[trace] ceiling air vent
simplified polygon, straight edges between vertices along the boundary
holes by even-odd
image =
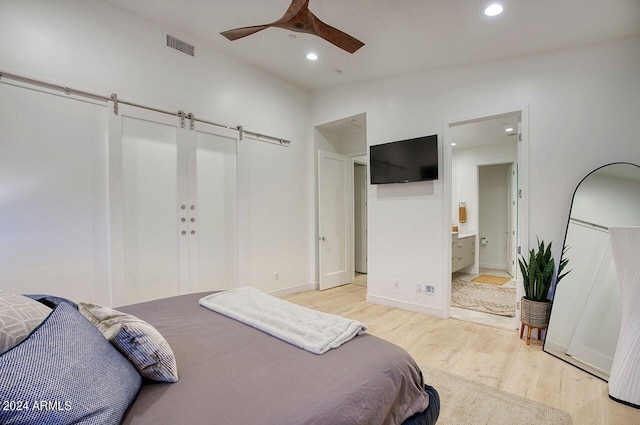
[[[177,38],[167,34],[166,41],[167,46],[189,55],[195,57],[195,46]]]

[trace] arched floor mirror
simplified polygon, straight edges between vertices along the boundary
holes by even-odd
[[[608,382],[619,334],[621,319],[621,306],[620,291],[611,249],[609,227],[640,226],[640,166],[629,163],[613,163],[601,167],[588,174],[579,184],[574,193],[565,238],[566,256],[569,260],[566,270],[572,270],[555,288],[552,311],[543,350]]]

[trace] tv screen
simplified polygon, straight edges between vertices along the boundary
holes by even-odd
[[[431,135],[422,137],[377,145],[370,146],[370,168],[371,184],[403,183],[438,179],[438,158],[437,135]]]

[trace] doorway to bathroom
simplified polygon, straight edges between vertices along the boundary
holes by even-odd
[[[454,318],[509,329],[515,329],[517,291],[518,197],[518,141],[521,122],[521,111],[483,118],[450,126],[452,189],[452,236],[451,240],[452,252],[450,315]]]

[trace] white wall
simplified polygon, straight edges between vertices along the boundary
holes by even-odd
[[[362,155],[367,153],[366,131],[362,130],[360,131],[352,132],[342,135],[342,140],[343,154],[350,156],[355,155]]]
[[[361,156],[366,153],[367,146],[366,141],[366,133],[364,130],[345,134],[340,133],[315,127],[314,130],[314,138],[317,149],[342,154],[340,155],[352,156],[357,155]]]
[[[249,281],[240,283],[271,291],[283,291],[313,282],[313,172],[309,125],[309,95],[307,91],[207,47],[204,41],[141,20],[105,2],[74,0],[38,1],[0,1],[0,69],[106,95],[116,92],[120,98],[169,110],[183,109],[201,118],[234,125],[242,124],[248,129],[292,140],[290,149],[247,140],[251,165],[248,186],[250,192],[247,230],[251,247]],[[93,170],[79,170],[78,163],[88,163],[90,153],[79,152],[74,156],[57,158],[59,168],[76,180],[91,179]],[[196,45],[196,59],[165,46],[165,37],[168,32]],[[0,185],[11,187],[24,183],[6,175]],[[106,217],[108,206],[91,212],[95,219]],[[46,291],[55,291],[56,285],[68,285],[61,279],[53,279]],[[0,266],[0,286],[8,285],[6,269]],[[53,145],[64,141],[53,132],[45,143]],[[106,149],[105,140],[92,140],[94,150]],[[102,246],[108,242],[98,234],[90,243]],[[66,274],[74,271],[73,257],[65,262]],[[98,168],[106,171],[106,158],[101,158]],[[3,212],[13,207],[10,201],[1,205]],[[56,220],[55,212],[50,218],[53,224]],[[36,147],[33,152],[35,158],[40,150]]]
[[[572,193],[579,180],[595,168],[609,162],[622,161],[640,162],[640,119],[640,39],[636,38],[489,63],[440,70],[316,91],[312,95],[312,124],[322,123],[363,112],[367,113],[367,140],[370,145],[398,139],[442,132],[443,123],[461,121],[470,116],[492,115],[496,111],[517,110],[528,104],[530,187],[530,213],[529,240],[535,240],[536,234],[546,241],[556,241],[557,247],[563,239]],[[439,181],[399,185],[369,186],[369,258],[368,299],[434,314],[445,314],[449,301],[442,296],[450,260],[444,236],[450,224],[444,216],[446,164],[442,164]],[[416,296],[415,282],[429,282],[436,285],[436,296]],[[400,279],[400,290],[393,291],[393,279]],[[444,145],[440,139],[441,160]]]

